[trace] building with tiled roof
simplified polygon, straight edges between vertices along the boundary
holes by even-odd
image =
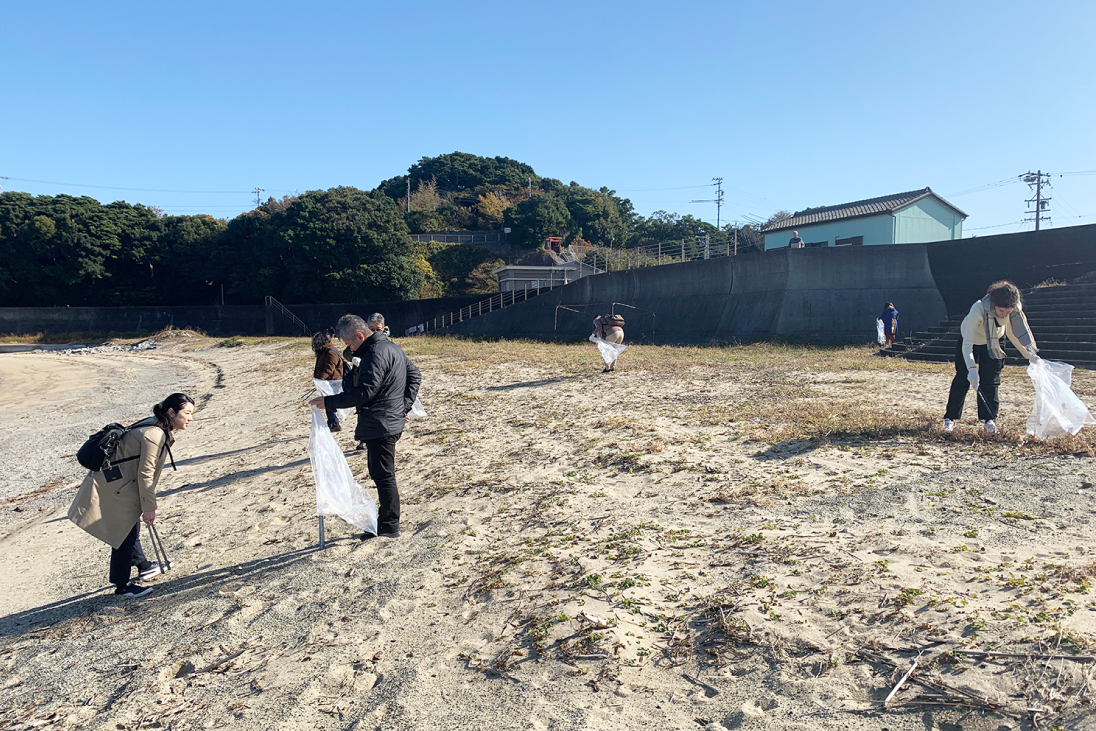
[[[927,188],[832,206],[809,208],[795,213],[789,218],[763,226],[761,230],[765,237],[765,250],[787,247],[796,232],[806,247],[921,243],[962,238],[962,222],[968,215]]]

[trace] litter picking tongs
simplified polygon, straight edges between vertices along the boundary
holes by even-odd
[[[975,391],[979,398],[985,406],[987,410],[987,412],[992,413],[992,409],[988,401],[985,397],[981,392],[979,387]]]
[[[149,535],[150,539],[156,559],[161,568],[161,570],[165,572],[169,570],[171,566],[161,539],[155,526],[153,523],[148,523]]]

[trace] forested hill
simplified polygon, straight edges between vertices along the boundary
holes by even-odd
[[[382,182],[372,191],[338,187],[267,202],[227,222],[207,215],[167,216],[153,207],[117,202],[105,205],[90,197],[38,196],[17,192],[0,192],[0,306],[126,305],[131,304],[183,305],[220,303],[223,290],[226,304],[258,304],[268,293],[287,303],[369,302],[491,292],[496,288],[490,271],[505,262],[483,247],[413,242],[408,234],[448,230],[512,230],[508,241],[518,249],[539,246],[547,236],[562,236],[565,241],[620,248],[720,233],[704,221],[659,211],[648,218],[635,215],[630,201],[605,187],[595,189],[538,176],[531,166],[503,157],[487,158],[456,152],[418,161],[405,174]]]

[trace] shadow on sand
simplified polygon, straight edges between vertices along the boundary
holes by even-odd
[[[231,580],[254,579],[262,574],[288,567],[319,552],[318,547],[314,546],[221,568],[212,569],[171,579],[171,572],[164,574],[165,578],[154,586],[154,592],[147,597],[136,600],[128,600],[115,596],[105,587],[0,618],[0,635],[10,637],[35,631],[101,611],[104,607],[125,602],[130,606],[162,609],[162,603],[158,599],[184,599],[186,594],[194,592],[206,593]]]

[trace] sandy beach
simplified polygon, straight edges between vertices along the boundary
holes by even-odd
[[[870,348],[824,349],[767,345],[696,348],[630,347],[608,375],[593,344],[398,339],[425,375],[421,396],[429,417],[411,422],[396,450],[404,517],[402,538],[361,542],[351,525],[328,519],[328,548],[318,551],[315,491],[307,451],[313,355],[303,338],[215,340],[177,330],[156,336],[153,348],[0,355],[0,630],[0,726],[9,728],[472,729],[1096,729],[1096,630],[1093,426],[1071,438],[1041,443],[1023,434],[1034,391],[1022,368],[1005,368],[1000,436],[985,437],[970,411],[953,436],[938,427],[953,366],[875,358]],[[164,471],[158,525],[176,568],[149,582],[156,590],[141,600],[117,600],[106,583],[108,549],[64,518],[82,473],[73,456],[85,437],[108,421],[134,421],[176,389],[193,395],[197,416],[174,449],[178,472]],[[359,482],[375,495],[350,427],[336,436]],[[1075,391],[1096,405],[1096,374],[1076,372]]]

